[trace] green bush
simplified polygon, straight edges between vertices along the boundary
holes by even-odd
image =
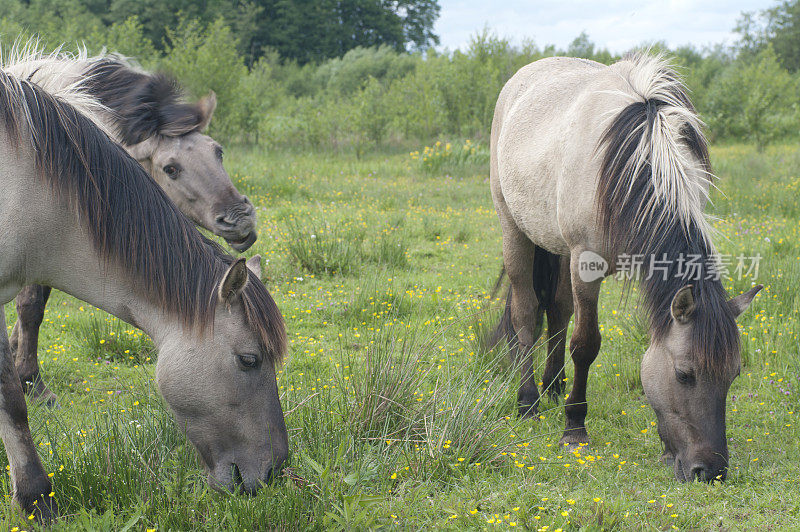
[[[768,143],[798,129],[798,84],[797,79],[781,68],[771,47],[767,47],[749,62],[739,61],[734,63],[722,72],[714,81],[709,90],[706,101],[706,118],[710,128],[717,137],[746,139],[755,143],[761,150]]]
[[[231,30],[221,18],[205,27],[195,20],[182,19],[176,29],[167,30],[167,52],[162,62],[162,67],[176,76],[194,97],[200,97],[212,90],[217,94],[218,106],[210,127],[211,134],[227,138],[235,138],[243,129],[241,107],[243,98],[239,88],[247,74],[247,69],[237,50],[237,41]]]
[[[92,34],[89,40],[96,48],[102,48],[147,62],[156,57],[156,51],[154,45],[144,34],[144,27],[136,16],[132,16],[122,22],[115,23],[106,29],[100,30]]]
[[[551,46],[540,48],[528,40],[517,46],[485,29],[474,36],[464,50],[404,53],[388,46],[356,47],[338,58],[302,64],[280,57],[276,49],[243,50],[254,30],[252,19],[259,7],[247,3],[232,10],[184,3],[180,13],[163,11],[167,26],[154,33],[150,19],[138,18],[136,4],[115,3],[107,13],[98,16],[96,6],[79,0],[0,0],[0,43],[7,47],[17,38],[40,34],[44,45],[51,48],[63,43],[71,51],[84,44],[93,53],[105,48],[133,57],[147,68],[162,68],[172,72],[196,99],[214,89],[219,105],[209,133],[221,140],[253,143],[284,148],[330,148],[355,150],[358,155],[371,147],[389,143],[428,143],[437,138],[468,138],[487,141],[497,96],[507,80],[521,67],[545,56],[564,54],[610,63],[619,58],[598,47],[583,32],[563,51]],[[713,139],[746,139],[761,147],[780,138],[795,136],[800,128],[799,74],[789,72],[769,43],[739,28],[742,37],[735,47],[716,46],[702,50],[687,45],[671,51],[664,42],[655,42],[647,48],[674,56]]]

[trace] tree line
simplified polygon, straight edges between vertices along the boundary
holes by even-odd
[[[229,141],[253,142],[275,147],[343,148],[360,150],[383,144],[406,146],[441,138],[487,139],[496,98],[505,81],[523,65],[549,55],[578,56],[608,64],[620,57],[596,46],[583,32],[565,48],[541,47],[529,40],[516,45],[485,30],[474,35],[465,50],[437,52],[433,24],[440,10],[436,0],[336,0],[176,1],[168,4],[155,0],[0,0],[0,40],[6,48],[15,37],[38,34],[46,46],[83,44],[93,53],[106,49],[134,57],[145,67],[172,72],[196,97],[214,89],[220,102],[211,133]],[[669,54],[683,74],[713,141],[747,141],[762,147],[778,140],[796,139],[800,128],[800,0],[784,1],[765,11],[742,14],[735,30],[738,38],[734,44],[670,49],[661,42],[646,43],[642,46]]]

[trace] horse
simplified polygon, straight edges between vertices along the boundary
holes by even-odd
[[[2,68],[13,76],[33,82],[52,94],[65,90],[84,92],[104,105],[85,107],[91,118],[137,159],[183,213],[196,223],[224,239],[237,251],[246,251],[257,239],[255,210],[250,201],[236,190],[222,164],[223,150],[217,142],[202,133],[209,124],[216,106],[216,98],[213,92],[193,105],[182,100],[182,91],[176,80],[164,74],[140,71],[122,56],[107,54],[91,57],[83,50],[74,55],[62,52],[43,53],[32,40],[27,45],[14,47]],[[26,388],[32,390],[34,397],[54,407],[58,399],[41,378],[37,352],[39,331],[51,287],[32,285],[22,290],[16,299],[18,318],[10,338],[18,373]]]
[[[572,449],[590,443],[585,424],[587,411],[586,390],[589,370],[601,345],[597,307],[602,278],[620,272],[635,280],[638,271],[649,322],[650,344],[641,361],[641,379],[647,399],[655,411],[666,464],[672,462],[675,477],[680,481],[725,479],[728,467],[725,413],[726,395],[741,368],[739,334],[735,320],[750,304],[761,286],[728,300],[719,278],[710,225],[704,211],[713,177],[702,124],[678,75],[664,58],[643,53],[608,66],[582,59],[559,57],[541,59],[520,69],[504,86],[497,101],[491,132],[490,188],[503,234],[503,263],[510,282],[505,309],[495,334],[508,337],[513,353],[521,359],[521,382],[517,398],[521,415],[535,415],[539,396],[530,352],[541,334],[545,312],[550,339],[543,388],[560,390],[567,326],[574,309],[576,320],[569,347],[575,370],[572,388],[565,402],[566,424],[560,443]],[[686,259],[692,259],[700,267],[686,268]],[[637,268],[631,268],[634,257],[640,257]]]
[[[270,479],[288,455],[288,437],[278,393],[275,368],[286,351],[287,339],[283,317],[265,286],[242,258],[236,260],[198,232],[136,160],[85,116],[87,94],[62,91],[57,98],[35,84],[0,73],[0,317],[4,321],[3,307],[26,285],[36,283],[54,287],[102,309],[143,330],[152,338],[158,352],[155,381],[180,429],[198,451],[212,487],[253,492]],[[0,328],[0,433],[9,459],[14,502],[44,522],[58,513],[51,482],[43,468],[30,433],[25,396],[12,359],[6,328]]]

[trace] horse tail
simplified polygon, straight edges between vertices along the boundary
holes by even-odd
[[[532,279],[533,289],[539,305],[539,313],[548,310],[554,301],[558,282],[560,269],[559,265],[561,258],[557,255],[551,253],[539,246],[535,246]],[[504,337],[510,344],[516,340],[516,333],[512,324],[511,315],[512,288],[509,284],[506,294],[505,308],[499,322],[490,337],[489,347],[493,347]],[[504,264],[492,290],[491,299],[493,300],[499,292],[506,274],[505,266]]]

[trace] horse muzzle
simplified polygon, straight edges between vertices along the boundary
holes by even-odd
[[[232,248],[238,252],[243,252],[250,248],[257,239],[257,235],[256,231],[252,231],[248,236],[241,240],[230,240],[226,239],[226,241]]]
[[[287,457],[285,453],[280,455],[274,452],[267,463],[261,462],[260,466],[249,465],[245,462],[222,463],[208,474],[208,484],[219,491],[238,492],[254,496],[260,488],[275,480],[280,474],[281,467]]]
[[[242,197],[242,201],[221,211],[214,219],[213,232],[224,239],[235,251],[242,252],[250,248],[257,238],[256,225],[257,220],[254,207],[246,197]]]
[[[698,481],[711,483],[715,481],[723,481],[727,478],[728,466],[727,451],[723,452],[715,452],[708,450],[696,453],[692,453],[687,456],[681,457],[676,457],[674,465],[674,472],[677,480],[684,482]]]

